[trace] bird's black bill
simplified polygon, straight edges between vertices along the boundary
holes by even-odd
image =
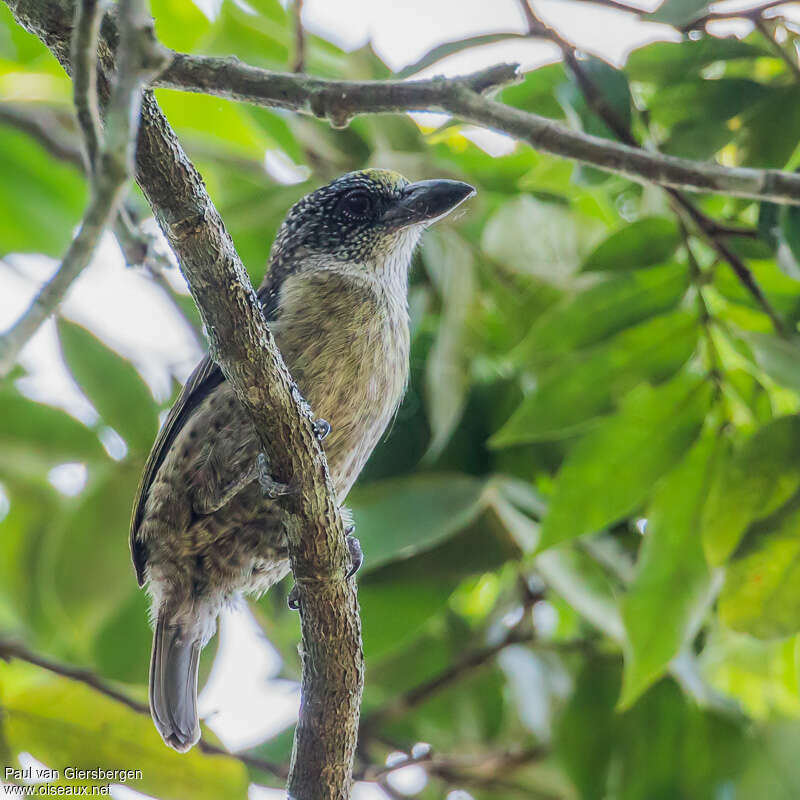
[[[447,214],[477,192],[472,186],[463,182],[444,179],[434,179],[409,184],[403,191],[402,195],[383,216],[382,221],[393,227],[403,227],[414,224],[433,221]]]

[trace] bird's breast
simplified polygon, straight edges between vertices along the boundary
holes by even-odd
[[[339,501],[343,500],[393,416],[403,396],[408,376],[409,336],[404,286],[402,293],[380,285],[354,281],[347,276],[314,273],[290,277],[282,290],[278,319],[272,326],[280,350],[298,387],[316,416],[327,420],[333,429],[323,444]]]

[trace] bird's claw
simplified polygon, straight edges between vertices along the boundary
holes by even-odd
[[[350,579],[359,570],[363,563],[364,557],[359,541],[353,534],[356,526],[352,525],[345,529],[346,536],[346,540],[351,560],[351,565],[345,579]],[[300,600],[298,586],[295,584],[290,591],[287,600],[287,604],[290,610],[297,611],[300,607]]]
[[[357,573],[364,561],[364,557],[360,542],[354,534],[355,528],[354,524],[345,529],[346,536],[346,540],[351,560],[351,566],[346,576],[347,580]]]
[[[274,480],[270,474],[267,458],[264,453],[259,453],[257,459],[257,479],[266,497],[274,499],[291,493],[291,486]]]
[[[322,442],[331,432],[331,426],[329,422],[322,418],[317,418],[312,424],[313,431],[318,441]]]

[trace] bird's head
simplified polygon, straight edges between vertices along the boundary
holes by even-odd
[[[463,182],[443,179],[412,183],[396,172],[380,169],[369,169],[346,174],[302,198],[290,210],[279,231],[271,256],[272,269],[296,269],[301,263],[304,269],[371,270],[381,274],[405,273],[414,248],[424,228],[446,215],[476,191],[473,187]]]

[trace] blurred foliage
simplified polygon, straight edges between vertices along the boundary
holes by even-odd
[[[344,131],[322,122],[203,96],[161,90],[157,96],[200,170],[253,278],[259,280],[273,236],[292,201],[343,171],[373,166],[397,169],[413,179],[447,176],[475,183],[479,195],[456,218],[429,232],[411,276],[412,376],[403,407],[349,498],[367,559],[359,577],[367,672],[360,768],[425,741],[437,756],[459,756],[461,765],[435,771],[417,796],[429,800],[458,787],[482,798],[797,798],[800,794],[800,566],[800,212],[716,195],[695,199],[706,214],[745,235],[720,234],[743,259],[791,333],[785,340],[704,237],[679,221],[661,191],[517,146],[491,156],[455,121],[431,130],[405,116],[358,118]],[[144,596],[136,587],[127,549],[128,511],[163,408],[133,365],[87,329],[61,319],[57,325],[64,363],[98,415],[92,427],[24,395],[15,372],[0,389],[0,623],[5,633],[52,659],[88,669],[139,701],[145,697],[150,637]],[[583,64],[612,111],[643,141],[668,153],[738,165],[793,169],[800,164],[800,84],[760,32],[741,40],[700,35],[642,46],[619,70],[592,56]],[[229,757],[175,754],[163,747],[148,719],[97,691],[28,664],[0,666],[0,754],[12,765],[23,751],[48,765],[143,769],[144,778],[132,787],[160,798],[244,798],[250,781],[278,787],[280,780]],[[26,133],[0,123],[0,252],[62,253],[81,215],[87,186],[76,166],[60,161]],[[188,0],[154,0],[157,32],[167,46],[284,70],[291,55],[294,29],[278,0],[225,1],[209,16]],[[41,44],[18,28],[0,5],[0,85],[5,101],[33,114],[54,113],[72,135],[70,84]],[[613,137],[563,65],[551,63],[499,94],[502,101],[604,137]],[[284,658],[281,678],[299,679],[298,617],[285,608],[286,584],[251,605],[260,625]],[[349,54],[309,34],[307,69],[315,75],[350,78],[384,78],[391,73],[368,46]],[[650,19],[683,27],[705,12],[703,0],[668,0]],[[84,464],[88,483],[75,497],[62,495],[47,478],[53,467]],[[252,756],[288,763],[291,730],[252,747]],[[417,68],[504,35],[448,43],[420,61]],[[127,447],[106,450],[111,428]],[[175,296],[175,313],[191,315],[182,296]],[[524,748],[536,748],[537,758],[512,760]],[[438,690],[417,691],[446,675]]]

